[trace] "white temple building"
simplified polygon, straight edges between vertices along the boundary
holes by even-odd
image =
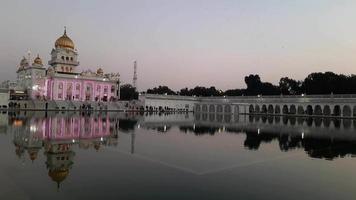
[[[30,58],[23,58],[20,63],[17,73],[17,80],[14,88],[10,88],[10,93],[12,100],[23,100],[50,101],[93,102],[116,102],[120,97],[120,86],[119,73],[104,73],[103,69],[100,68],[95,72],[88,70],[80,72],[78,70],[79,63],[78,58],[78,52],[75,48],[74,42],[67,36],[66,30],[64,30],[64,34],[55,41],[54,47],[51,52],[51,58],[48,62],[48,66],[44,65],[38,54],[31,64]]]

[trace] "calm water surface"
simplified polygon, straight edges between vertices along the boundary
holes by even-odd
[[[21,112],[0,114],[0,199],[160,199],[356,199],[356,191],[356,121],[344,120],[255,116],[206,114],[174,114],[169,115],[122,113],[94,113],[90,114],[66,113]]]

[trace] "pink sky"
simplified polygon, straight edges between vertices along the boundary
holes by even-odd
[[[63,0],[59,1],[28,1],[4,0],[0,9],[0,25],[1,29],[0,46],[0,63],[2,68],[0,80],[15,79],[17,67],[21,58],[29,49],[35,56],[38,52],[46,63],[49,59],[49,54],[54,45],[54,41],[62,34],[64,25],[68,27],[68,34],[74,41],[79,53],[80,69],[88,68],[95,70],[100,66],[107,72],[120,72],[123,83],[131,83],[133,74],[133,61],[138,60],[138,81],[139,91],[161,85],[166,85],[176,90],[184,87],[205,86],[215,86],[221,89],[245,87],[244,76],[252,73],[260,75],[263,81],[278,83],[279,77],[286,76],[301,79],[311,72],[324,71],[333,71],[337,73],[356,74],[356,30],[354,22],[356,18],[356,1],[306,0],[295,1],[273,0],[269,1],[207,0],[174,0],[78,1]]]

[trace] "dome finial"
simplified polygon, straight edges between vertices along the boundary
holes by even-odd
[[[64,26],[64,35],[66,35],[66,26]]]

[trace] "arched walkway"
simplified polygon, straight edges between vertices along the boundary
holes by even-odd
[[[225,105],[224,108],[224,112],[227,113],[231,113],[231,106],[229,105]]]
[[[240,106],[236,105],[234,107],[234,114],[239,114],[239,107]]]
[[[350,106],[346,105],[342,107],[344,108],[343,109],[342,113],[344,117],[351,117],[352,113]]]
[[[261,112],[263,113],[267,113],[267,106],[266,105],[262,105],[262,109]]]
[[[273,114],[274,112],[273,105],[269,105],[268,108],[268,112],[269,114]]]
[[[280,107],[281,106],[277,105],[275,107],[275,114],[280,114],[281,112]]]
[[[223,112],[223,108],[222,105],[217,105],[217,112],[219,113]]]
[[[316,105],[314,109],[314,115],[322,115],[323,114],[322,109],[320,105]]]
[[[255,106],[251,105],[249,107],[249,113],[254,113],[254,107]]]
[[[286,106],[285,104],[282,109],[282,113],[284,114],[288,114],[289,113],[288,108],[287,104]]]
[[[200,105],[196,105],[196,112],[200,112],[201,110],[201,106]],[[153,107],[151,105],[150,110],[153,110],[151,108]]]
[[[298,116],[299,115],[303,115],[304,114],[304,110],[303,106],[298,106],[297,111]]]
[[[331,114],[331,110],[329,105],[325,105],[323,111],[323,115],[328,116],[332,115]]]
[[[210,105],[209,108],[209,112],[214,113],[215,111],[215,106],[214,105]]]
[[[259,105],[256,105],[255,108],[255,113],[260,113],[260,109]]]
[[[206,104],[205,103],[202,107],[202,111],[204,112],[207,112],[207,108],[208,109]]]
[[[341,114],[341,109],[339,105],[335,105],[333,111],[333,116],[340,116]]]
[[[292,105],[291,104],[289,113],[292,114],[296,114],[296,106],[294,105]]]
[[[311,105],[308,105],[306,109],[306,114],[309,115],[313,115],[313,109]]]

